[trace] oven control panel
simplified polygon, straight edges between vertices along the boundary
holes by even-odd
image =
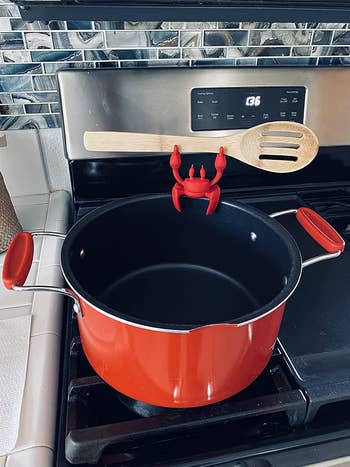
[[[191,127],[193,131],[223,130],[234,129],[245,129],[265,122],[286,120],[304,123],[304,115],[306,88],[299,86],[297,87],[237,87],[215,88],[194,88],[191,92]]]

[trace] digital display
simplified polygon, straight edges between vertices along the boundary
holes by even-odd
[[[249,107],[256,107],[260,106],[261,102],[261,96],[259,95],[255,96],[247,96],[245,101],[245,105]]]
[[[247,86],[243,87],[219,87],[197,88],[191,89],[191,131],[225,130],[229,129],[246,129],[262,123],[274,121],[293,121],[303,123],[306,93],[306,88],[301,86]]]

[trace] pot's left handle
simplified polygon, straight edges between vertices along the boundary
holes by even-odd
[[[81,308],[78,300],[74,294],[70,289],[51,286],[38,285],[32,286],[24,286],[31,267],[34,253],[34,245],[33,236],[52,236],[64,239],[65,235],[54,232],[37,232],[33,233],[25,232],[19,232],[13,239],[7,251],[4,261],[2,275],[3,284],[8,290],[19,291],[32,291],[36,292],[40,291],[55,292],[69,297],[74,300],[73,310],[80,316],[82,316]]]
[[[304,229],[316,242],[328,252],[327,254],[314,257],[302,262],[303,268],[321,261],[331,259],[337,257],[344,251],[345,245],[345,241],[329,223],[316,212],[309,208],[302,207],[300,208],[277,212],[269,215],[274,218],[289,214],[295,214],[298,221]]]

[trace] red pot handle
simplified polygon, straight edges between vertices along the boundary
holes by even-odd
[[[14,237],[6,254],[3,267],[2,278],[5,287],[10,290],[21,291],[29,291],[40,292],[38,291],[55,292],[70,297],[74,302],[73,309],[78,316],[82,317],[83,315],[78,298],[74,292],[67,288],[42,285],[35,285],[23,286],[26,280],[32,264],[34,248],[33,236],[52,236],[64,239],[65,235],[55,232],[36,232],[32,234],[28,232],[21,232]]]
[[[302,207],[297,210],[296,217],[300,224],[313,239],[329,253],[343,252],[345,247],[345,241],[331,225],[327,221],[314,211],[309,208]]]
[[[11,291],[16,286],[23,286],[29,273],[32,263],[34,251],[34,244],[32,235],[28,232],[19,232],[13,239],[7,251],[3,265],[2,278],[4,286]]]

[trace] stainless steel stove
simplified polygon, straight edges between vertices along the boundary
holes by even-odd
[[[240,466],[301,465],[350,454],[350,259],[348,247],[338,260],[306,269],[299,287],[288,303],[275,351],[266,370],[250,387],[226,401],[195,409],[162,409],[125,398],[103,382],[90,367],[82,351],[72,310],[68,305],[62,376],[62,393],[57,448],[57,467],[76,465],[120,466],[159,465],[184,466],[235,465]],[[251,204],[268,213],[303,206],[311,207],[320,213],[348,240],[350,232],[350,119],[348,113],[350,101],[349,70],[310,69],[218,70],[212,69],[156,69],[69,71],[59,73],[66,151],[70,164],[76,220],[98,206],[111,200],[143,193],[169,192],[173,183],[168,156],[158,154],[89,153],[83,147],[83,131],[88,130],[120,130],[183,134],[226,135],[265,121],[283,119],[300,121],[310,126],[319,137],[322,146],[316,159],[303,171],[281,175],[259,171],[230,158],[221,184],[224,200],[237,199]],[[305,258],[320,253],[320,249],[290,217],[282,220],[294,235]],[[209,178],[214,154],[184,154],[182,170],[186,171],[194,159],[205,164]]]

